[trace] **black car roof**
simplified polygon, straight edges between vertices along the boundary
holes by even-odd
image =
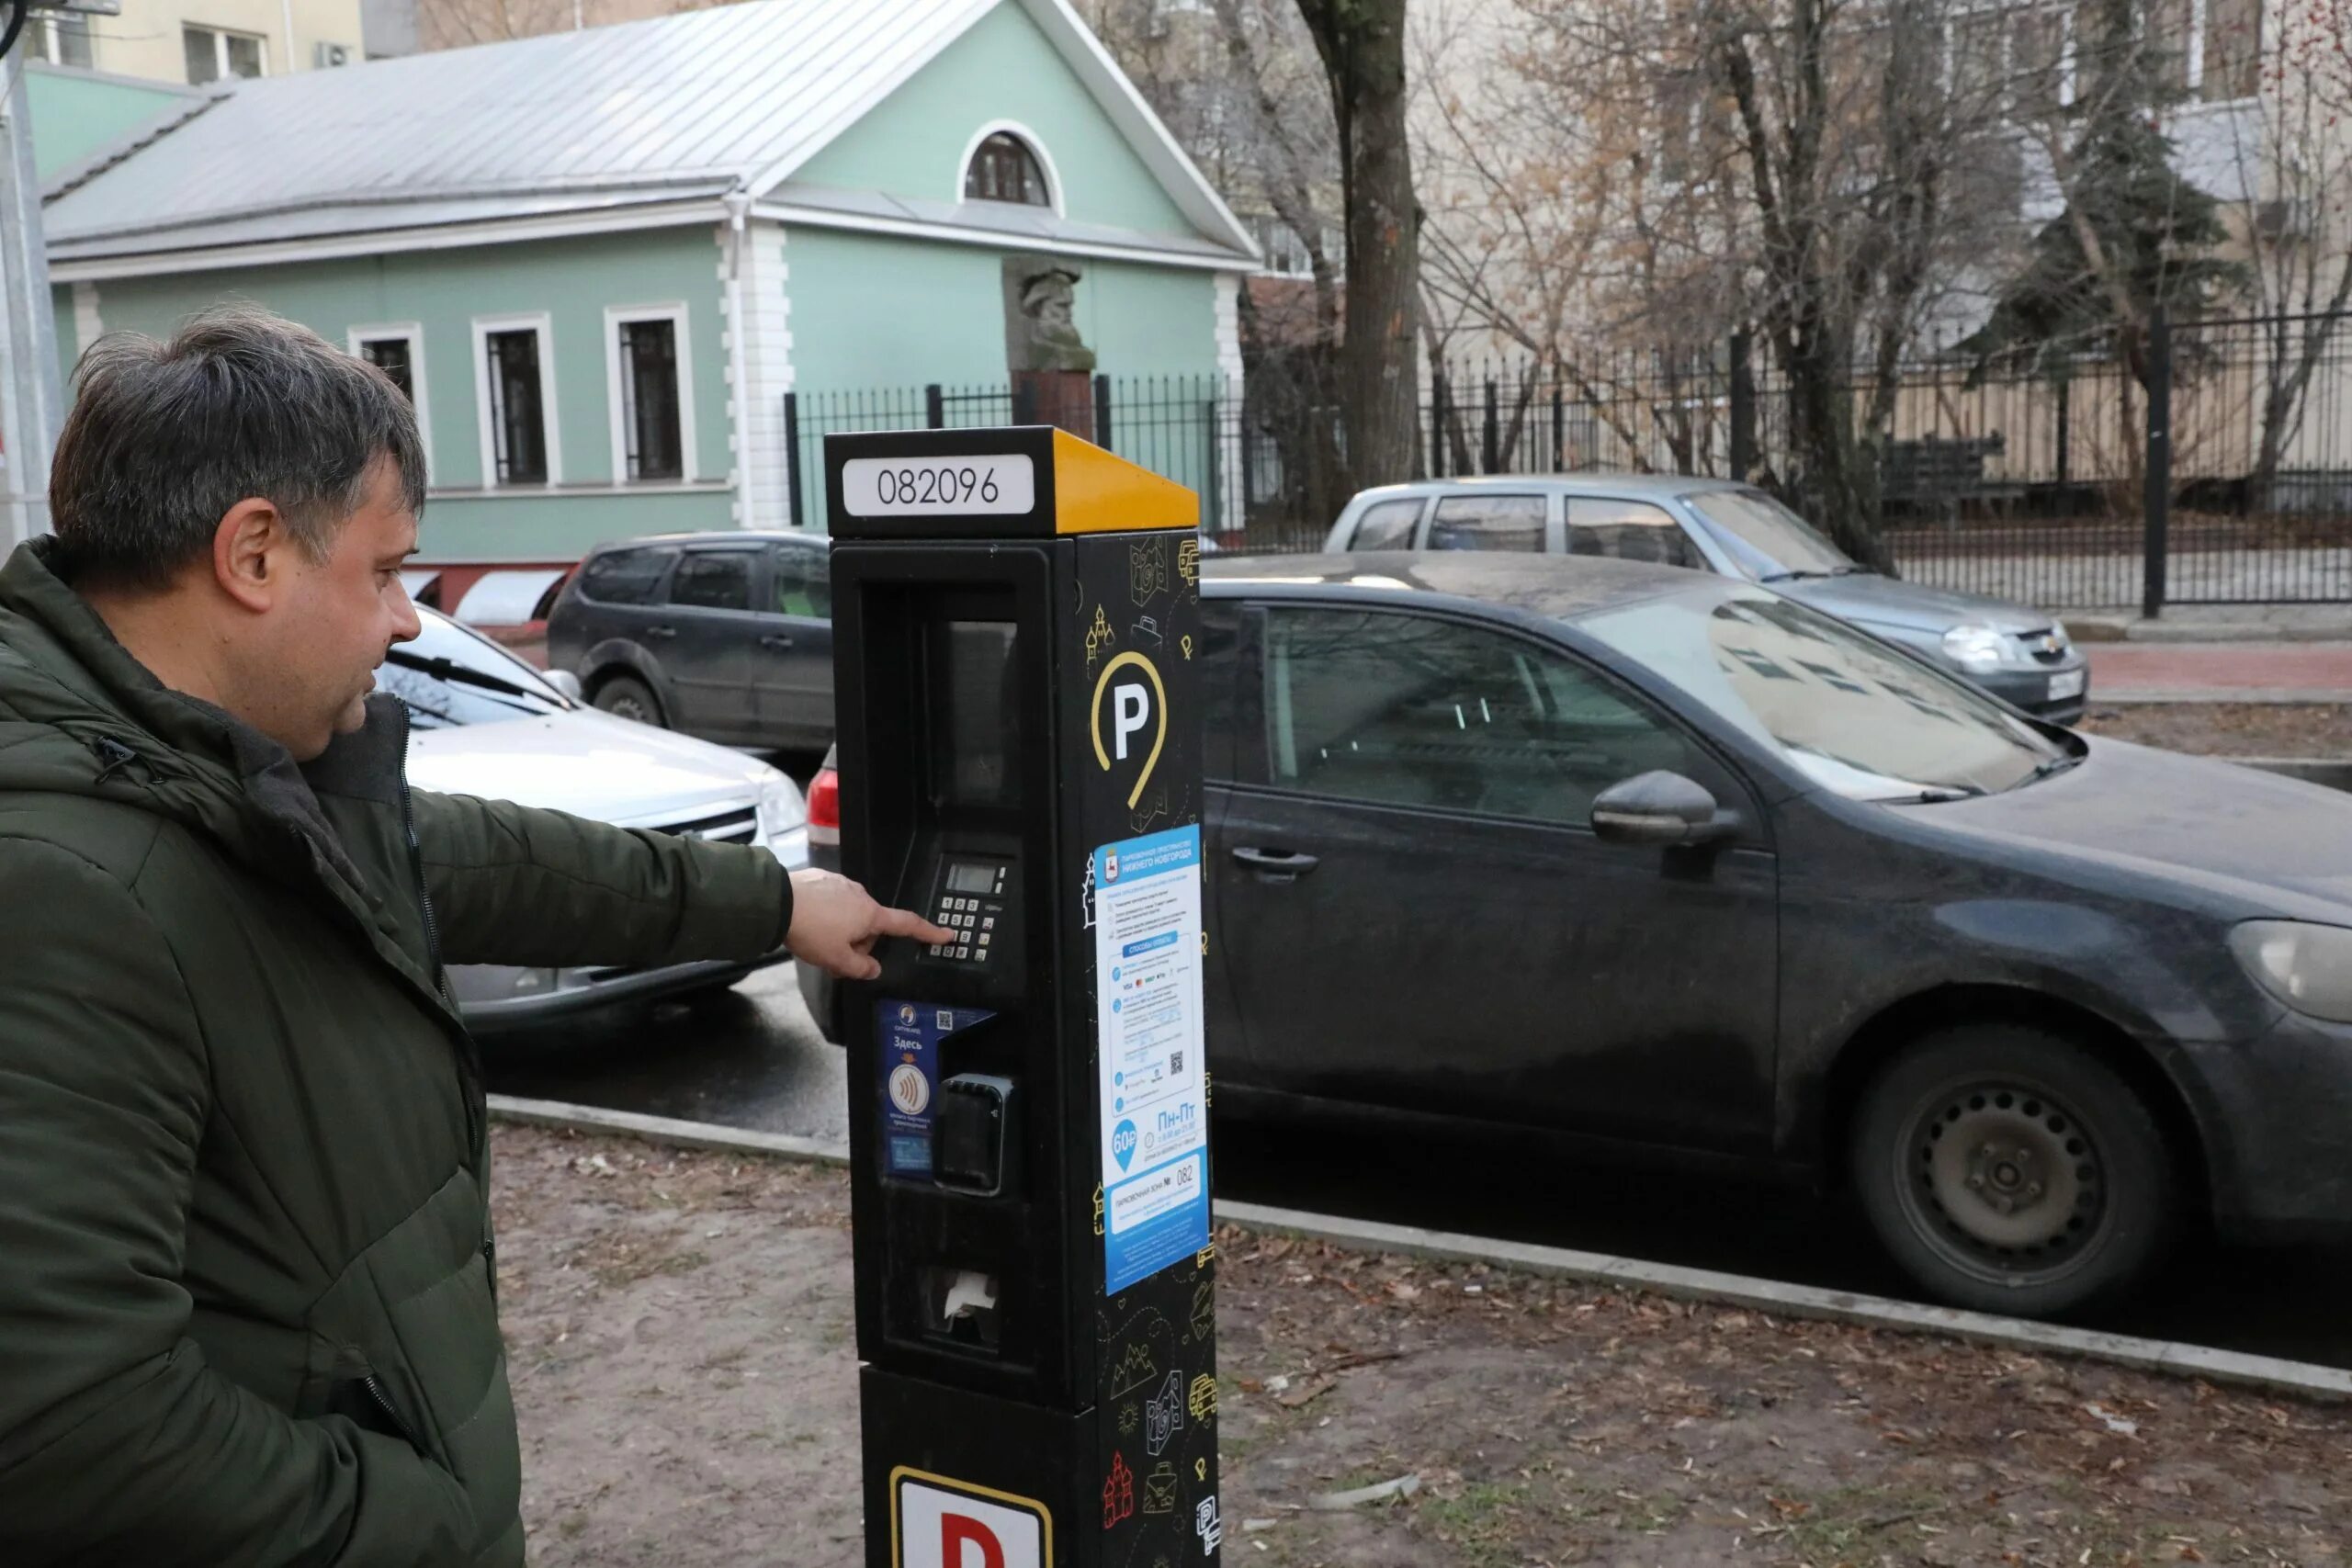
[[[1724,584],[1722,578],[1681,569],[1600,558],[1467,551],[1211,556],[1204,559],[1204,590],[1216,599],[1279,594],[1283,597],[1351,601],[1450,598],[1496,605],[1561,621],[1680,592]]]
[[[705,545],[757,544],[801,539],[821,546],[826,542],[822,536],[787,530],[754,530],[725,529],[645,535],[600,543],[588,552],[591,557],[619,550],[650,547],[674,547]]]

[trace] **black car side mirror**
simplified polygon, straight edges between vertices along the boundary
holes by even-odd
[[[1721,809],[1710,791],[1691,779],[1668,771],[1655,771],[1623,781],[1605,790],[1594,801],[1589,820],[1594,832],[1602,841],[1638,846],[1687,847],[1716,842],[1733,836],[1738,827],[1736,816]]]

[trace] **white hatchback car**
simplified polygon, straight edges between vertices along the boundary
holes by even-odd
[[[763,845],[790,870],[805,867],[809,858],[805,799],[790,777],[753,757],[690,737],[613,716],[579,702],[573,678],[543,673],[447,617],[421,608],[422,636],[395,649],[378,674],[379,687],[402,697],[412,709],[409,776],[418,787],[552,808],[619,826]],[[483,1034],[531,1025],[609,1002],[652,999],[721,988],[787,955],[781,950],[752,964],[698,963],[651,969],[451,966],[449,981],[469,1027]]]

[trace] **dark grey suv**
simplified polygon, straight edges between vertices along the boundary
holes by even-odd
[[[827,542],[821,537],[786,533],[727,532],[647,537],[601,546],[591,553],[560,592],[548,618],[549,667],[575,671],[590,702],[606,712],[727,743],[781,750],[821,750],[833,737],[832,642]]]

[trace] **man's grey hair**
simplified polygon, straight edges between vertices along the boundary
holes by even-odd
[[[168,341],[123,331],[100,337],[82,355],[74,375],[75,395],[52,460],[49,499],[65,576],[127,587],[164,589],[187,567],[208,557],[223,514],[242,501],[260,497],[275,504],[313,560],[325,558],[341,526],[364,502],[371,466],[390,457],[410,511],[422,510],[427,480],[413,408],[384,373],[302,326],[255,307],[231,304],[187,318]]]

